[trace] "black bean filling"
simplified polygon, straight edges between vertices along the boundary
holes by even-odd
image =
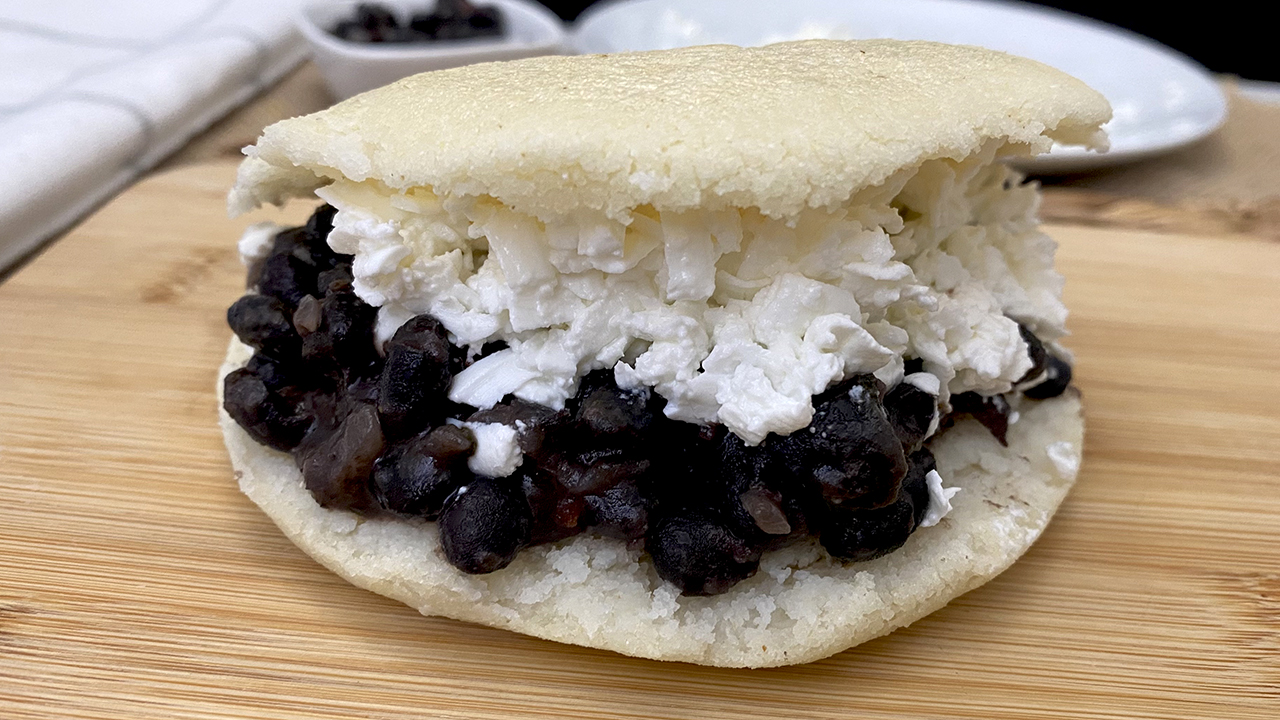
[[[369,515],[387,513],[437,521],[445,558],[465,573],[488,573],[508,565],[522,548],[590,531],[643,545],[661,576],[691,596],[721,593],[756,572],[762,552],[802,537],[815,536],[832,556],[849,561],[869,560],[900,548],[923,519],[930,501],[924,477],[936,464],[924,441],[936,409],[936,398],[904,381],[889,391],[873,375],[855,375],[814,397],[814,418],[807,428],[749,447],[722,426],[703,426],[667,419],[657,393],[618,388],[608,370],[582,377],[577,395],[558,411],[510,397],[483,411],[450,402],[445,395],[453,376],[478,358],[505,346],[494,342],[474,357],[450,343],[444,327],[430,315],[416,316],[398,329],[379,356],[374,344],[375,310],[352,292],[351,256],[335,254],[326,243],[335,210],[323,205],[304,227],[280,231],[268,256],[249,271],[250,291],[228,309],[228,323],[241,340],[256,350],[250,362],[226,377],[224,408],[258,443],[291,453],[317,503]],[[467,468],[477,443],[470,430],[445,422],[451,418],[512,426],[525,459],[514,474],[500,478],[480,477]],[[1040,399],[1061,395],[1071,378],[1070,365],[1050,354],[1030,331],[1022,327],[1034,367],[1021,382],[1025,396]],[[961,415],[973,416],[1004,444],[1011,414],[1007,398],[969,393],[952,396],[952,413],[941,421],[945,428]],[[920,371],[922,362],[911,360],[907,372]]]
[[[473,4],[467,0],[436,0],[433,9],[414,12],[407,23],[402,23],[390,7],[379,3],[359,3],[354,13],[341,20],[329,30],[336,38],[355,43],[390,43],[403,44],[483,38],[499,38],[504,35],[506,22],[503,13],[497,6]]]

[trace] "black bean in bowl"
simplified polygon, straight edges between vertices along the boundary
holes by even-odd
[[[437,0],[433,8],[414,11],[407,22],[403,22],[390,7],[376,3],[361,3],[356,7],[354,16],[340,20],[330,32],[342,40],[358,43],[397,43],[402,44],[485,38],[499,38],[504,35],[506,23],[501,10],[495,6],[476,5],[466,0]]]

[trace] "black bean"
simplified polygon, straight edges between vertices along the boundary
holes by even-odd
[[[476,12],[476,6],[469,0],[437,0],[435,8],[435,12],[444,17],[466,19]]]
[[[333,206],[326,204],[317,208],[304,227],[306,245],[311,254],[313,264],[321,271],[333,269],[344,264],[349,268],[354,256],[336,253],[328,244],[328,237],[333,228],[333,220],[337,211]],[[318,288],[323,294],[324,285]]]
[[[624,482],[633,481],[650,469],[650,460],[646,458],[637,458],[620,449],[592,447],[587,449],[545,456],[538,461],[539,466],[553,475],[561,488],[568,493],[578,495],[601,492]]]
[[[476,36],[476,32],[471,27],[468,21],[464,19],[446,19],[438,25],[432,37],[436,40],[458,40],[469,39]]]
[[[346,291],[351,291],[354,278],[352,272],[350,263],[339,263],[334,267],[319,273],[317,279],[317,290],[322,297],[332,293]]]
[[[821,530],[820,539],[823,546],[832,556],[848,561],[863,561],[880,557],[901,547],[908,539],[915,526],[913,505],[909,499],[902,499],[882,508],[864,508],[856,509],[832,506]]]
[[[929,448],[921,448],[908,457],[909,468],[908,473],[902,484],[902,494],[909,498],[913,507],[913,526],[918,527],[928,510],[930,499],[926,477],[929,472],[936,470],[936,460]]]
[[[301,404],[310,402],[309,397],[317,392],[330,393],[335,391],[336,387],[329,378],[313,374],[308,366],[300,361],[296,355],[282,359],[260,353],[256,353],[244,367],[259,377],[270,391],[286,396],[293,402]]]
[[[588,495],[582,498],[585,504],[585,516],[583,524],[592,528],[604,535],[630,540],[643,537],[648,527],[648,504],[636,484],[627,482],[608,489],[596,495]]]
[[[363,27],[376,33],[398,26],[398,22],[393,12],[386,6],[376,3],[361,3],[357,5],[355,21]]]
[[[540,429],[542,437],[534,449],[526,451],[536,465],[554,478],[564,492],[575,495],[596,494],[624,482],[634,481],[650,470],[652,453],[645,440],[651,417],[643,421],[637,420],[634,413],[637,402],[643,408],[648,399],[638,394],[633,395],[615,388],[612,392],[599,384],[587,383],[569,406],[575,409],[573,417],[558,416],[548,417]]]
[[[883,385],[871,375],[859,375],[836,386],[816,398],[814,416],[810,426],[782,437],[771,436],[768,444],[777,461],[805,479],[815,481],[827,501],[861,507],[878,507],[893,502],[907,468],[903,447],[881,404]]]
[[[278,232],[274,238],[269,256],[284,255],[292,256],[307,265],[316,266],[316,262],[313,255],[314,240],[304,227],[285,228]]]
[[[298,445],[312,423],[312,419],[301,405],[269,389],[260,377],[251,370],[244,368],[228,374],[224,380],[224,407],[230,416],[252,437],[259,443],[278,450],[289,451]]]
[[[315,500],[323,507],[366,511],[376,507],[370,488],[370,478],[376,458],[384,451],[385,443],[376,412],[372,405],[361,404],[342,419],[336,429],[331,432],[310,433],[294,458],[301,469],[305,485]]]
[[[425,37],[432,40],[436,39],[438,31],[441,26],[446,20],[436,13],[417,13],[412,16],[409,24],[410,28],[420,33]]]
[[[321,323],[316,330],[302,340],[302,354],[305,359],[320,366],[336,367],[342,370],[358,373],[366,372],[378,358],[373,342],[373,323],[376,316],[376,310],[348,291],[329,293],[321,302]]]
[[[388,432],[395,437],[406,436],[418,432],[429,424],[442,421],[441,412],[445,406],[447,388],[451,380],[449,369],[450,344],[445,329],[435,318],[428,315],[418,315],[400,327],[386,346],[387,358],[380,378],[378,407]]]
[[[1022,338],[1027,345],[1029,358],[1033,365],[1014,385],[1027,382],[1036,378],[1045,370],[1048,355],[1042,341],[1025,325],[1020,323],[1018,327]]]
[[[296,363],[293,367],[261,353],[255,353],[247,363],[244,369],[256,375],[269,391],[276,392],[286,387],[299,384],[299,377],[295,371]]]
[[[435,519],[439,514],[448,495],[472,478],[467,466],[467,459],[475,448],[474,438],[468,430],[450,425],[443,425],[392,448],[377,460],[373,473],[373,484],[375,495],[383,508],[401,514]]]
[[[613,436],[624,432],[643,433],[648,429],[654,417],[649,408],[650,392],[647,388],[638,390],[624,390],[614,384],[611,371],[597,371],[583,377],[577,399],[575,418],[585,431],[595,436]]]
[[[439,0],[431,13],[417,13],[410,19],[410,27],[432,40],[452,40],[485,37],[500,36],[504,31],[505,21],[499,8],[490,6],[478,8],[465,0]]]
[[[737,583],[754,574],[758,568],[761,549],[735,534],[724,524],[705,514],[690,513],[661,519],[651,527],[646,537],[646,548],[660,577],[676,585],[685,595],[714,595],[725,591]]]
[[[227,323],[241,341],[267,355],[278,358],[290,358],[297,355],[301,341],[295,331],[289,308],[277,298],[265,295],[251,294],[240,297],[227,311]]]
[[[502,15],[497,7],[483,7],[478,9],[468,18],[468,22],[476,37],[500,36],[504,31],[504,24]]]
[[[471,482],[457,489],[447,500],[438,521],[442,548],[448,561],[462,571],[473,574],[489,573],[507,566],[530,538],[531,512],[519,478],[504,478],[498,479],[478,477]]]
[[[723,431],[714,443],[717,462],[710,465],[714,470],[700,482],[698,477],[687,477],[679,484],[684,487],[677,491],[689,494],[693,506],[706,508],[718,513],[737,535],[752,540],[765,540],[767,536],[790,533],[790,524],[783,509],[782,488],[795,491],[796,479],[784,470],[776,473],[771,453],[763,446],[748,446],[733,433]],[[781,518],[777,517],[767,505],[774,504]],[[783,523],[789,528],[782,533],[776,532]]]
[[[333,228],[333,221],[337,211],[332,205],[324,204],[317,208],[309,218],[305,226],[307,233],[321,242],[325,241]]]
[[[380,41],[384,43],[408,43],[423,42],[431,40],[429,36],[421,32],[410,27],[395,27],[384,30],[381,34]]]
[[[343,40],[358,43],[369,43],[375,41],[375,34],[364,27],[359,23],[353,20],[345,20],[338,23],[332,31],[332,34]]]
[[[291,310],[296,307],[298,303],[304,296],[317,294],[316,285],[317,271],[315,266],[291,253],[273,253],[264,262],[258,288],[261,294],[278,298]]]
[[[523,466],[516,471],[527,501],[531,509],[530,545],[556,541],[576,534],[581,531],[581,515],[586,510],[581,497],[567,495],[547,473]],[[563,502],[576,499],[579,507],[566,507]],[[577,515],[570,517],[573,510],[577,510]]]
[[[1008,402],[1002,395],[985,396],[972,391],[951,396],[952,411],[947,418],[948,424],[954,423],[955,419],[960,416],[969,415],[980,423],[1003,445],[1007,446],[1007,435],[1011,410]]]
[[[1023,391],[1024,395],[1029,398],[1040,400],[1056,397],[1062,394],[1069,385],[1072,379],[1072,368],[1067,362],[1053,355],[1048,355],[1045,370],[1045,380]]]
[[[923,442],[937,410],[937,397],[905,381],[900,383],[886,394],[883,403],[887,418],[905,449],[909,451],[918,448]]]
[[[909,470],[903,480],[897,500],[886,507],[853,509],[832,505],[828,507],[819,532],[821,543],[835,557],[851,561],[863,561],[880,557],[900,548],[919,525],[928,510],[929,500],[926,477],[929,472],[936,469],[935,456],[926,448],[922,448],[909,456]]]

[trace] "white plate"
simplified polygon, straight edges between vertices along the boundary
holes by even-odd
[[[1053,151],[1023,164],[1036,173],[1066,173],[1112,165],[1159,153],[1196,141],[1217,129],[1226,118],[1226,99],[1212,75],[1185,56],[1140,35],[1082,17],[1023,3],[960,0],[634,0],[608,3],[590,8],[577,23],[571,39],[576,52],[591,53],[667,48],[710,43],[757,45],[797,38],[894,38],[978,45],[1035,59],[1074,75],[1107,96],[1116,116],[1106,127],[1112,140],[1111,151],[1103,155],[1071,147],[1055,147]]]

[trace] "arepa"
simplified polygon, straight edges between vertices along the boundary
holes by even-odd
[[[1078,393],[1070,389],[1060,277],[1052,267],[1053,244],[1036,226],[1037,193],[1001,160],[1047,150],[1054,141],[1105,148],[1106,101],[1075,79],[1035,62],[976,48],[889,41],[808,41],[755,48],[720,46],[605,56],[543,58],[418,75],[311,115],[272,125],[247,153],[228,203],[234,213],[315,193],[337,209],[302,231],[251,230],[240,245],[259,293],[232,308],[234,340],[224,367],[223,430],[242,489],[305,551],[345,579],[423,611],[642,657],[756,668],[814,660],[908,624],[1004,570],[1038,537],[1077,475],[1084,435]],[[457,445],[439,487],[404,501],[396,463],[438,431]],[[465,503],[491,508],[524,535],[503,540],[457,523]],[[685,556],[706,528],[736,544],[703,569]],[[549,433],[534,443],[513,408],[540,408]],[[856,545],[894,507],[900,538]],[[433,363],[443,375],[409,383],[389,368]],[[342,381],[291,385],[297,361]],[[833,416],[870,423],[835,446]],[[606,508],[625,489],[638,514],[625,523]],[[668,456],[707,452],[685,479]],[[691,451],[667,442],[688,427]],[[731,507],[689,507],[725,497]]]

